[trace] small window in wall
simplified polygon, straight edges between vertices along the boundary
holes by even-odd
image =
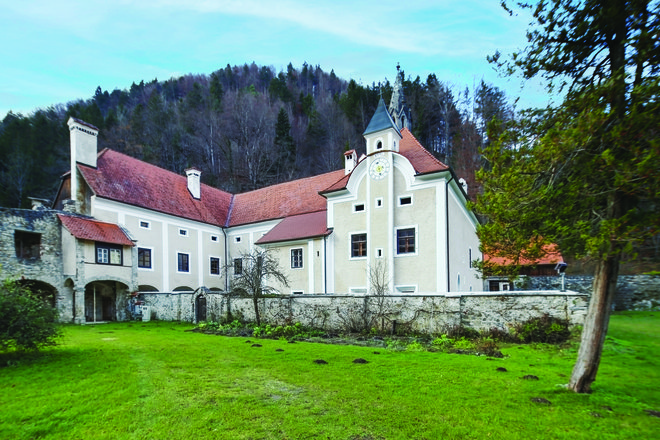
[[[376,202],[376,207],[379,208],[383,206],[383,200],[382,198],[378,198],[374,201]]]
[[[217,257],[210,257],[210,274],[213,275],[220,275],[220,259]]]
[[[302,291],[292,291],[292,294],[297,295],[301,295],[305,293]]]
[[[404,206],[413,204],[412,203],[412,196],[401,196],[399,199],[399,206]]]
[[[234,241],[237,243],[241,242],[241,238],[242,237],[238,236],[234,238]]]
[[[218,236],[216,235],[211,235],[211,241],[214,242],[218,242]]]
[[[178,261],[177,266],[177,268],[178,272],[185,273],[189,273],[190,271],[190,258],[189,254],[185,253],[178,253],[177,256]]]
[[[303,250],[302,248],[298,248],[296,249],[291,249],[291,268],[302,268],[303,266]]]
[[[243,262],[241,258],[237,258],[235,259],[234,260],[234,274],[237,275],[241,275],[242,273],[242,264]]]
[[[355,234],[351,235],[351,257],[355,258],[360,257],[367,257],[367,234],[365,233],[363,234]]]
[[[152,250],[147,248],[138,248],[138,268],[152,269]]]
[[[354,212],[364,212],[365,210],[365,205],[363,204],[356,204],[352,207],[354,208]]]
[[[472,250],[473,249],[469,248],[469,253],[468,257],[469,261],[469,268],[473,268],[472,255]]]
[[[377,258],[381,258],[382,256],[382,250],[383,252],[382,248],[378,248],[377,250],[376,248],[376,254]]]
[[[408,228],[404,229],[397,229],[397,255],[415,253],[416,249],[415,241],[415,228]]]
[[[150,229],[150,225],[151,226],[149,221],[140,220],[139,223],[140,228],[146,229]]]
[[[96,243],[96,263],[99,264],[118,265],[122,265],[122,246],[118,245],[102,243]]]
[[[184,236],[188,236],[188,230],[186,229],[179,229],[179,235]]]
[[[40,258],[40,248],[41,234],[23,231],[15,230],[14,234],[16,257],[23,259],[33,259],[35,260]]]
[[[378,141],[376,147],[377,150],[379,150],[383,148],[383,145],[381,141]]]

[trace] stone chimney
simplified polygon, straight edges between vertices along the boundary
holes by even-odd
[[[355,167],[357,164],[357,152],[354,150],[350,150],[344,153],[345,159],[345,175],[347,175],[352,172],[352,171]]]
[[[192,196],[196,199],[201,199],[201,183],[200,179],[201,175],[201,171],[195,168],[190,168],[185,170],[187,177],[187,187]]]
[[[95,168],[97,167],[97,138],[99,130],[94,126],[76,118],[70,117],[68,121],[70,132],[71,166],[71,198],[82,204],[84,197],[82,193],[82,177],[79,175],[76,164],[86,165]]]

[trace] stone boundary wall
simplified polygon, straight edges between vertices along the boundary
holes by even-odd
[[[427,333],[440,333],[454,326],[463,325],[479,330],[495,328],[505,330],[511,324],[547,314],[567,320],[573,324],[581,324],[587,311],[588,295],[575,292],[541,291],[517,291],[506,294],[490,292],[458,293],[454,294],[396,295],[383,297],[359,295],[290,295],[259,299],[262,322],[277,325],[295,322],[331,331],[359,330],[365,328],[376,327],[387,330],[403,326],[409,330]],[[200,294],[191,292],[174,292],[170,293],[142,293],[145,303],[149,307],[150,319],[193,322],[195,315],[195,298]],[[252,298],[229,297],[226,293],[204,293],[207,301],[207,321],[217,321],[225,318],[229,312],[234,316],[250,321],[255,320]]]
[[[660,308],[660,276],[650,275],[621,275],[618,277],[617,292],[614,302],[615,310],[646,310],[656,308]],[[583,293],[590,295],[592,290],[593,276],[585,275],[567,275],[565,281],[565,286],[567,290]],[[561,287],[561,278],[557,276],[552,276],[548,277],[530,277],[528,287],[533,290],[559,290]]]

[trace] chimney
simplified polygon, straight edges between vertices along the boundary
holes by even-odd
[[[70,117],[68,123],[70,134],[71,164],[71,198],[82,203],[84,197],[81,191],[82,187],[81,176],[79,176],[76,165],[81,164],[96,168],[97,166],[97,138],[99,130],[94,126],[76,118]]]
[[[201,171],[195,168],[190,168],[185,170],[187,177],[187,185],[188,189],[192,196],[196,199],[201,199],[201,183],[200,181]]]
[[[344,153],[345,159],[345,175],[347,175],[352,172],[352,171],[355,167],[357,164],[357,154],[355,150],[350,150]]]

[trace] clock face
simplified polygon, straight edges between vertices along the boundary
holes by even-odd
[[[372,163],[370,167],[370,176],[375,180],[380,180],[386,176],[390,169],[390,163],[386,159],[382,158],[376,158]]]

